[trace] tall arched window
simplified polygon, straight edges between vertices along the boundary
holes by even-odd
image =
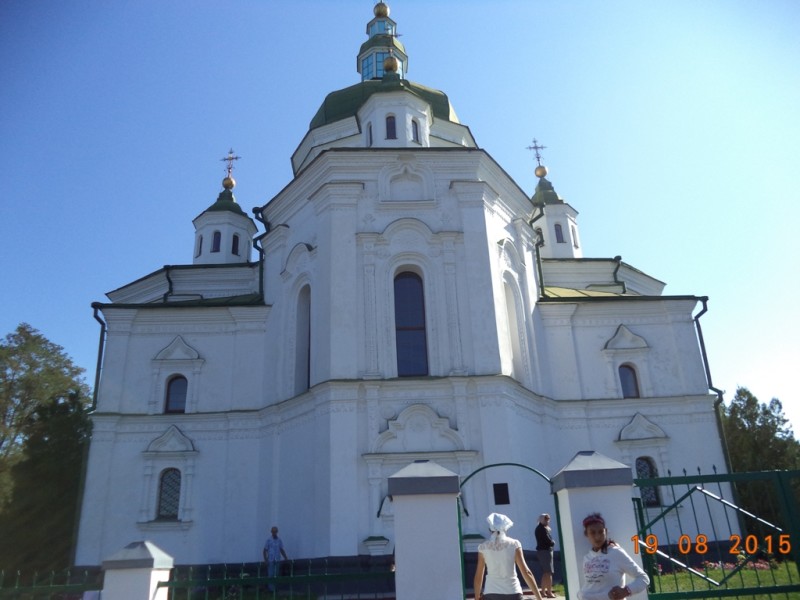
[[[511,372],[509,375],[519,381],[522,381],[524,371],[522,357],[522,348],[518,324],[516,298],[510,285],[504,282],[504,293],[505,297],[508,334],[508,341],[511,353]]]
[[[179,506],[181,487],[181,474],[179,470],[175,468],[169,468],[162,471],[159,480],[159,488],[157,514],[157,520],[178,520],[179,512]]]
[[[386,139],[397,139],[396,126],[396,118],[392,115],[386,116]]]
[[[560,224],[555,224],[554,228],[555,230],[556,242],[559,243],[565,243],[562,227]]]
[[[656,466],[652,458],[648,457],[638,457],[635,462],[636,473],[637,479],[650,479],[658,477]],[[649,507],[660,506],[661,504],[657,487],[651,486],[639,487],[641,498],[644,505]]]
[[[239,248],[240,244],[240,238],[238,234],[233,234],[232,239],[232,249],[231,247],[232,254],[238,256],[240,252]]]
[[[417,143],[420,143],[420,139],[419,126],[418,122],[416,120],[412,120],[412,140]]]
[[[297,304],[295,356],[295,394],[301,394],[310,388],[310,367],[311,351],[310,336],[311,332],[310,323],[311,316],[310,297],[310,287],[306,284],[299,292]]]
[[[202,254],[203,238],[202,234],[198,236],[196,253],[195,256],[198,257]]]
[[[373,145],[373,133],[372,122],[368,123],[367,131],[367,135],[368,147],[372,147]]]
[[[635,369],[631,365],[625,364],[620,366],[618,370],[624,399],[625,398],[640,398],[640,393],[638,381]]]
[[[184,413],[186,404],[188,385],[187,379],[181,375],[177,375],[168,380],[167,384],[165,408],[165,413]]]
[[[401,272],[394,278],[395,327],[398,377],[428,375],[428,364],[423,283],[420,276],[412,272]]]
[[[571,225],[571,232],[573,241],[573,245],[575,249],[579,248],[579,243],[577,233],[577,231],[574,225]]]
[[[211,253],[216,253],[220,252],[221,244],[221,231],[214,231],[212,241]]]

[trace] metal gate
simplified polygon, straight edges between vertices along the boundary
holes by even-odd
[[[634,480],[640,495],[633,500],[637,522],[637,534],[631,541],[635,552],[640,554],[651,580],[650,597],[656,600],[745,597],[800,599],[800,471],[766,471],[749,473],[674,476]],[[752,498],[756,498],[762,514],[755,514]]]
[[[460,485],[462,489],[473,476],[485,470],[497,467],[517,467],[531,472],[537,475],[550,485],[551,481],[546,475],[537,469],[520,463],[504,462],[485,465],[475,470],[463,479]],[[458,524],[461,550],[462,572],[462,595],[466,600],[467,596],[466,588],[468,586],[466,568],[464,560],[464,538],[461,523],[461,512],[467,513],[467,509],[463,503],[463,499],[459,497],[458,504]],[[553,495],[555,512],[556,534],[559,540],[560,538],[561,522],[557,495]],[[566,575],[562,560],[561,565],[561,576],[565,589],[565,593],[568,597],[568,588]]]

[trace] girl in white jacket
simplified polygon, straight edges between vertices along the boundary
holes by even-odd
[[[618,544],[608,538],[605,522],[600,513],[592,513],[583,520],[584,534],[592,545],[592,549],[584,556],[583,569],[585,584],[579,593],[580,600],[621,600],[646,589],[650,581],[648,576]]]

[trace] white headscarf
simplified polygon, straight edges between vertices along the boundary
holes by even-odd
[[[494,533],[498,533],[498,536],[503,535],[509,528],[513,526],[513,522],[505,515],[498,513],[491,513],[487,518],[490,530]]]

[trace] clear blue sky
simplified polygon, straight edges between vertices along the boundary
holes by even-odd
[[[800,435],[800,406],[794,372],[800,364],[799,265],[795,231],[799,222],[800,68],[800,4],[794,0],[564,1],[393,0],[389,3],[410,58],[408,79],[445,91],[478,142],[530,194],[535,186],[533,157],[525,148],[535,136],[547,146],[544,157],[557,192],[578,210],[584,251],[588,257],[622,256],[626,262],[668,283],[664,293],[709,295],[709,311],[702,319],[714,382],[730,399],[738,385],[748,386],[763,402],[778,396]],[[0,6],[0,158],[8,178],[0,208],[0,335],[27,321],[65,349],[93,382],[99,330],[89,303],[105,300],[105,293],[166,265],[192,262],[193,218],[216,199],[225,169],[220,160],[231,146],[243,158],[236,164],[237,198],[246,210],[265,203],[291,179],[290,158],[326,93],[358,82],[354,61],[372,11],[373,0],[279,1],[144,0],[2,0]]]

